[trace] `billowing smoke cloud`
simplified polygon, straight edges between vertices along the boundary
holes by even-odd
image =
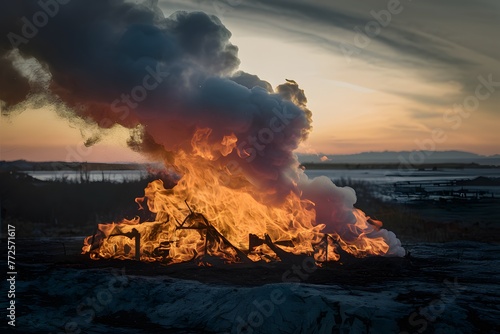
[[[155,4],[134,4],[118,0],[71,1],[67,0],[21,1],[1,1],[0,6],[0,86],[0,99],[8,109],[30,96],[36,87],[45,87],[44,93],[56,98],[74,111],[77,116],[93,120],[103,129],[119,124],[132,129],[129,144],[133,149],[165,158],[165,162],[175,164],[175,152],[182,151],[195,155],[199,153],[193,147],[193,137],[198,129],[212,129],[203,138],[214,147],[221,147],[209,157],[215,165],[227,166],[229,173],[242,173],[255,189],[267,196],[260,199],[276,205],[292,192],[317,202],[318,223],[326,223],[328,231],[341,230],[340,225],[353,222],[352,205],[356,201],[353,189],[336,187],[327,179],[308,180],[303,173],[293,152],[311,131],[311,112],[306,108],[307,99],[297,83],[290,79],[273,90],[270,84],[254,75],[239,71],[238,48],[230,43],[231,34],[218,18],[199,12],[176,12],[167,18]],[[46,81],[43,85],[23,70],[22,63],[34,59],[45,74]]]

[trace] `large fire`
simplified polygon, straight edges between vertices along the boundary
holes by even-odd
[[[150,211],[156,214],[155,221],[141,222],[139,218],[108,224],[99,224],[97,233],[84,239],[83,253],[89,253],[92,259],[109,258],[176,263],[191,261],[202,263],[209,257],[217,257],[228,263],[251,261],[269,261],[280,260],[276,253],[276,247],[288,253],[313,255],[317,261],[336,261],[340,259],[339,248],[357,257],[372,255],[402,255],[391,251],[390,232],[380,229],[382,223],[368,217],[360,210],[352,207],[351,211],[355,221],[340,232],[325,232],[326,225],[316,221],[316,203],[292,191],[279,203],[266,202],[266,193],[259,193],[242,171],[236,172],[217,162],[219,157],[228,156],[236,147],[237,136],[228,136],[215,145],[209,145],[206,139],[211,131],[207,129],[198,129],[191,142],[193,152],[178,151],[174,163],[182,177],[172,189],[165,189],[163,182],[159,180],[149,183],[145,190],[145,196],[136,200],[141,206],[145,203]],[[299,168],[296,173],[304,173]]]
[[[181,179],[172,189],[165,189],[161,181],[149,183],[139,203],[157,215],[153,221],[141,221],[137,218],[109,224],[100,224],[96,233],[85,239],[83,252],[95,259],[112,258],[175,263],[190,261],[205,263],[218,259],[228,262],[283,260],[289,254],[314,255],[318,262],[339,260],[340,254],[402,256],[405,252],[395,235],[354,207],[356,196],[353,189],[337,187],[326,177],[309,179],[299,165],[295,150],[306,141],[312,129],[312,111],[308,109],[306,94],[293,79],[275,87],[255,74],[244,72],[239,68],[238,47],[231,43],[231,33],[218,17],[198,11],[163,12],[156,1],[117,1],[68,1],[56,15],[51,15],[49,26],[35,31],[36,38],[24,36],[29,22],[18,19],[40,13],[39,1],[28,1],[2,7],[4,35],[0,47],[0,72],[9,74],[1,76],[0,106],[13,111],[31,107],[38,108],[46,103],[82,127],[86,145],[94,145],[116,125],[130,130],[129,146],[136,151],[164,160]],[[267,63],[269,50],[263,49],[258,60]],[[333,114],[341,110],[333,98],[329,103]],[[310,60],[297,57],[306,66]],[[86,155],[76,157],[82,161]],[[67,159],[74,159],[72,152]]]

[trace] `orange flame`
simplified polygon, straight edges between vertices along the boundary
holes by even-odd
[[[198,259],[202,261],[203,256],[215,256],[229,263],[247,260],[256,261],[270,261],[279,259],[275,252],[264,242],[250,249],[249,235],[255,235],[262,240],[268,237],[284,251],[295,254],[314,254],[317,261],[335,261],[339,259],[338,247],[355,256],[384,255],[390,248],[384,237],[376,235],[382,223],[369,218],[360,210],[352,208],[356,223],[348,226],[350,234],[356,237],[343,240],[337,233],[325,239],[324,224],[316,224],[315,203],[300,198],[299,194],[291,192],[280,205],[264,204],[255,193],[255,189],[242,173],[231,173],[228,169],[212,162],[230,154],[236,147],[237,139],[235,135],[227,136],[219,143],[209,145],[210,129],[199,129],[192,138],[193,153],[178,151],[174,162],[183,176],[172,189],[165,189],[161,179],[149,183],[145,190],[145,197],[137,199],[138,203],[146,202],[148,209],[157,215],[154,221],[141,223],[139,218],[108,224],[98,224],[98,233],[85,239],[82,251],[89,254],[92,259],[106,258],[131,259],[176,263]],[[321,242],[328,243],[328,247],[318,248]]]

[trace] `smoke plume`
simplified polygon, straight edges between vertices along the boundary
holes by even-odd
[[[355,238],[349,225],[354,223],[353,206],[357,199],[352,188],[338,188],[327,178],[308,179],[300,168],[294,151],[302,141],[306,140],[311,129],[311,115],[304,92],[295,81],[289,80],[275,89],[267,82],[254,75],[239,71],[238,48],[230,42],[231,33],[217,17],[200,12],[176,12],[166,17],[154,3],[138,4],[117,0],[70,1],[66,0],[1,1],[0,6],[0,99],[7,111],[35,95],[43,94],[72,109],[76,116],[95,122],[103,129],[118,124],[131,129],[129,144],[132,149],[143,152],[179,168],[178,152],[207,161],[229,175],[237,174],[246,179],[246,190],[259,201],[277,206],[292,192],[315,204],[317,224],[326,224],[325,232],[337,232],[348,239]],[[373,230],[374,234],[384,236],[390,245],[392,254],[401,255],[400,243],[391,232]],[[26,64],[34,62],[43,75],[31,75]]]

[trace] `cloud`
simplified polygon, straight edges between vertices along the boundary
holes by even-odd
[[[293,40],[301,37],[303,42],[316,46],[321,45],[330,52],[344,57],[341,45],[350,47],[357,52],[352,55],[352,59],[371,64],[375,64],[379,69],[388,68],[401,71],[416,72],[431,84],[438,82],[458,81],[463,88],[463,94],[467,95],[475,90],[478,76],[493,73],[496,78],[500,78],[500,44],[492,42],[497,38],[495,33],[500,27],[500,3],[494,0],[468,1],[441,1],[423,0],[416,2],[400,1],[402,10],[399,14],[392,15],[389,24],[381,29],[366,47],[359,48],[354,41],[358,34],[355,27],[363,31],[369,22],[377,22],[371,12],[379,12],[387,9],[389,0],[377,0],[366,2],[334,2],[321,0],[309,1],[259,0],[239,3],[235,6],[231,6],[222,1],[214,2],[220,5],[197,0],[189,0],[182,3],[183,7],[200,8],[208,12],[223,12],[225,20],[229,22],[234,19],[255,29]],[[490,111],[500,101],[500,97],[494,96],[484,103]],[[422,97],[415,93],[415,101],[438,99],[437,96]]]

